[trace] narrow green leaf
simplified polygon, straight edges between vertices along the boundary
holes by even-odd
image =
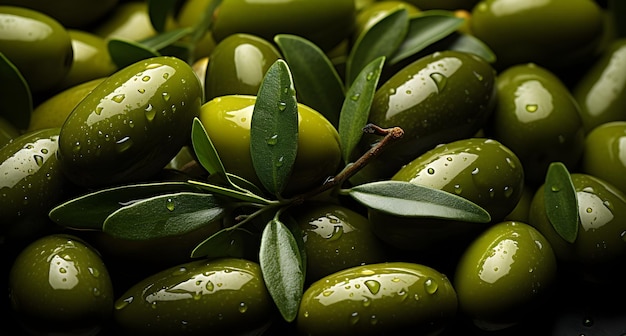
[[[272,204],[273,202],[251,192],[236,190],[222,186],[213,184],[205,183],[197,181],[188,181],[188,182],[197,186],[202,189],[231,198],[243,201],[262,204]]]
[[[161,32],[165,31],[165,27],[166,23],[168,17],[173,17],[173,13],[175,12],[179,0],[147,0],[147,5],[150,21],[153,27],[157,32]]]
[[[200,120],[196,116],[193,121],[191,139],[193,148],[199,163],[210,175],[217,174],[225,176],[226,172],[217,152],[205,128]]]
[[[435,42],[438,41],[456,31],[463,23],[464,19],[455,16],[453,12],[438,10],[431,10],[420,13],[422,15],[414,16],[410,19],[408,31],[405,39],[393,55],[389,60],[389,64],[393,65],[408,57],[413,55]]]
[[[264,229],[262,234],[259,255],[260,264],[266,286],[284,319],[289,322],[295,319],[303,293],[304,283],[304,271],[298,245],[294,237],[291,232],[285,225],[275,218],[268,223]]]
[[[458,220],[469,222],[488,223],[491,219],[489,213],[481,207],[466,199],[448,192],[419,185],[408,182],[396,181],[378,181],[359,185],[349,189],[349,195],[363,205],[367,207],[398,216],[407,217],[422,217]]]
[[[297,151],[298,131],[298,110],[293,83],[289,67],[285,61],[279,59],[268,69],[263,80],[255,103],[251,121],[250,138],[250,146],[253,166],[263,186],[272,194],[279,195],[284,188],[290,175]]]
[[[360,35],[351,49],[346,62],[346,86],[349,87],[354,79],[366,65],[379,57],[384,56],[389,58],[393,55],[404,40],[407,34],[409,26],[409,16],[405,8],[393,12],[378,21],[371,27]]]
[[[198,229],[222,217],[225,212],[222,201],[213,194],[182,192],[157,196],[139,201],[115,211],[105,219],[102,231],[117,237],[133,240],[146,240],[171,236],[178,236]]]
[[[482,58],[489,63],[494,63],[497,57],[493,51],[483,42],[477,38],[469,34],[453,33],[441,41],[442,42],[440,46],[441,50],[454,50],[473,54]]]
[[[376,90],[385,60],[385,56],[381,56],[373,61],[364,68],[349,88],[341,110],[338,132],[339,132],[342,152],[343,157],[346,164],[350,162],[353,152],[361,138],[363,134],[363,128],[367,123],[369,116],[370,107]]]
[[[295,86],[299,97],[299,101],[321,113],[337,128],[339,120],[339,113],[345,96],[343,83],[333,64],[327,56],[318,46],[306,39],[299,36],[287,34],[277,34],[274,39],[291,70]]]
[[[152,36],[148,38],[141,41],[140,42],[141,45],[152,50],[159,50],[169,46],[192,33],[194,29],[190,27],[186,27],[172,30]]]
[[[552,162],[549,166],[546,176],[544,188],[544,196],[546,213],[551,224],[559,235],[569,243],[573,243],[577,237],[579,224],[578,203],[575,189],[569,173],[565,165],[560,162]]]
[[[49,212],[49,218],[54,222],[61,226],[71,228],[80,229],[101,230],[105,220],[112,213],[124,207],[144,199],[164,194],[187,191],[190,192],[199,191],[199,188],[191,184],[184,182],[160,182],[156,183],[135,184],[109,188],[93,192],[74,198],[55,207]]]
[[[111,58],[118,68],[122,68],[148,58],[159,56],[161,55],[157,50],[145,46],[140,43],[132,41],[116,38],[111,38],[107,44],[108,50]]]
[[[252,238],[252,234],[245,230],[236,228],[234,229],[223,229],[212,235],[195,247],[191,254],[191,258],[201,258],[240,257],[244,257],[244,252],[246,249],[247,241]]]
[[[28,128],[33,108],[32,95],[28,84],[18,69],[4,54],[0,52],[0,78],[2,78],[2,90],[0,90],[0,116],[17,128],[23,130]]]
[[[194,28],[194,32],[192,34],[192,41],[199,41],[212,27],[215,10],[217,9],[223,0],[210,0],[203,12],[202,18]]]

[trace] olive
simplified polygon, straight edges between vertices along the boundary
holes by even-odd
[[[106,266],[96,250],[78,237],[66,234],[50,234],[42,237],[32,242],[20,252],[11,267],[9,275],[9,294],[11,305],[25,328],[49,333],[62,332],[69,335],[73,332],[91,332],[96,331],[112,318],[114,303],[114,295],[112,283]]]
[[[497,56],[497,68],[501,69],[523,63],[535,63],[551,69],[578,64],[595,54],[602,39],[604,27],[604,15],[597,2],[588,0],[560,0],[532,1],[482,0],[475,5],[471,12],[470,28],[475,37],[487,44]]]
[[[626,161],[623,159],[626,154],[626,149],[623,144],[626,142],[626,120],[624,121],[614,121],[601,124],[596,127],[587,134],[582,158],[581,171],[588,174],[599,178],[611,184],[626,194],[626,180],[623,178],[626,173]]]
[[[523,222],[505,221],[493,225],[472,242],[459,259],[453,282],[458,298],[460,313],[469,318],[481,329],[490,330],[506,329],[518,323],[539,310],[546,296],[556,279],[557,261],[552,248],[547,239],[535,228]]]
[[[444,51],[433,53],[417,60],[403,68],[378,88],[373,98],[368,121],[383,128],[400,126],[405,132],[401,139],[388,146],[373,160],[353,177],[352,183],[359,183],[389,178],[403,166],[425,152],[440,144],[471,137],[484,125],[496,102],[495,71],[486,61],[472,54],[455,51]],[[359,146],[363,153],[382,138],[376,135],[363,135]]]
[[[361,9],[357,14],[356,20],[355,31],[351,34],[353,35],[352,39],[356,40],[361,34],[387,15],[397,10],[406,10],[409,15],[420,13],[420,9],[407,1],[391,0],[374,2]]]
[[[499,73],[497,80],[497,89],[498,99],[496,108],[485,132],[512,150],[519,158],[523,165],[527,182],[534,186],[542,183],[550,163],[556,161],[563,162],[571,171],[575,168],[582,155],[584,144],[584,130],[580,115],[579,107],[569,90],[553,72],[533,63],[514,65]]]
[[[202,87],[191,66],[178,58],[166,56],[158,56],[134,63],[114,73],[92,90],[75,108],[67,118],[60,131],[58,157],[64,172],[75,184],[86,187],[92,187],[136,181],[149,178],[160,171],[189,140],[193,118],[199,115],[203,99]]]
[[[529,214],[531,202],[535,192],[534,188],[524,184],[524,186],[521,197],[514,209],[502,220],[516,221],[528,223],[529,219]]]
[[[347,207],[334,203],[318,201],[314,202],[307,202],[291,210],[290,212],[301,230],[306,252],[306,277],[309,284],[323,277],[347,268],[367,264],[379,263],[385,261],[385,253],[383,245],[372,232],[367,217]]]
[[[11,123],[5,119],[1,117],[0,118],[0,148],[7,144],[13,139],[19,136],[20,134],[19,130]]]
[[[57,93],[38,104],[32,111],[29,124],[27,131],[32,131],[47,128],[60,128],[63,124],[69,115],[78,104],[83,99],[97,86],[106,79],[106,76],[75,85]]]
[[[585,73],[572,90],[573,95],[580,107],[580,111],[584,128],[587,133],[600,124],[611,121],[626,120],[624,113],[626,109],[626,38],[622,38],[614,41],[603,54]]]
[[[113,10],[121,0],[104,0],[94,1],[72,0],[58,0],[53,2],[37,0],[0,0],[0,5],[9,5],[29,8],[43,13],[52,17],[61,23],[64,27],[73,28],[85,28],[103,18]]]
[[[111,13],[105,17],[103,21],[98,22],[97,26],[90,31],[106,40],[113,38],[134,41],[139,41],[156,35],[157,33],[152,24],[149,15],[147,1],[123,1],[113,9]]]
[[[298,35],[311,41],[323,50],[328,51],[350,36],[354,28],[356,15],[356,10],[354,0],[302,0],[268,1],[231,0],[222,2],[214,14],[214,20],[212,28],[213,37],[217,43],[233,33],[249,33],[271,41],[276,34],[284,33]]]
[[[446,275],[426,265],[404,262],[389,262],[352,267],[329,275],[310,285],[303,294],[296,321],[298,329],[303,335],[389,335],[398,334],[435,335],[441,332],[457,313],[457,296],[453,287]]]
[[[57,21],[51,17],[40,12],[26,8],[10,6],[0,6],[0,50],[16,67],[24,78],[32,93],[38,93],[54,89],[69,71],[73,60],[73,51],[70,37],[66,29]]]
[[[215,98],[202,105],[200,119],[213,143],[227,172],[237,175],[261,186],[253,167],[250,151],[250,127],[256,96],[244,95],[228,95]],[[313,186],[321,185],[328,177],[334,176],[341,162],[341,153],[338,132],[328,120],[318,112],[303,104],[298,104],[298,144],[297,153],[290,179],[285,188],[284,194],[288,195],[309,190]]]
[[[176,24],[180,27],[197,27],[202,21],[212,0],[186,0],[181,6],[176,17]],[[210,29],[203,34],[199,41],[195,41],[193,52],[193,59],[196,60],[209,56],[216,44]]]
[[[135,284],[116,300],[114,314],[116,323],[130,335],[205,335],[210,334],[223,335],[227,334],[231,335],[254,330],[267,324],[274,315],[276,310],[272,300],[265,286],[260,267],[257,263],[242,259],[225,258],[213,260],[197,260],[166,269],[147,277]]]
[[[273,44],[266,40],[251,34],[238,33],[229,36],[220,41],[210,54],[205,76],[205,97],[207,101],[220,96],[235,94],[256,95],[266,72],[275,61],[281,58],[280,53]]]

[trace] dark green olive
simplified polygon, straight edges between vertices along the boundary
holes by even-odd
[[[531,202],[535,192],[534,188],[524,184],[524,186],[521,197],[514,209],[506,216],[505,216],[504,220],[513,221],[517,221],[521,222],[528,223],[529,219],[529,214]]]
[[[420,264],[401,262],[390,262],[355,267],[334,273],[319,280],[306,289],[301,302],[296,322],[300,332],[305,335],[398,335],[402,334],[421,335],[437,335],[450,323],[457,311],[457,296],[447,276],[430,267]]]
[[[239,33],[226,37],[217,44],[210,55],[205,77],[205,97],[207,101],[219,96],[234,94],[256,95],[266,72],[275,61],[282,57],[276,47],[268,41],[255,35]]]
[[[541,303],[555,282],[556,278],[557,262],[552,247],[543,235],[533,227],[523,222],[505,221],[494,225],[484,232],[469,245],[458,262],[453,284],[458,296],[459,312],[472,320],[480,329],[495,330],[505,329],[518,323],[533,314],[538,317],[537,311],[541,311]]]
[[[19,136],[20,134],[19,130],[11,123],[5,119],[1,117],[0,118],[0,148],[9,143],[11,139],[13,139]]]
[[[64,27],[73,28],[83,28],[94,24],[98,20],[103,18],[113,10],[121,0],[101,0],[97,1],[69,0],[44,1],[38,0],[0,0],[0,5],[9,5],[29,8],[43,13],[48,15],[59,21]]]
[[[67,30],[72,42],[73,54],[73,61],[69,71],[59,85],[60,89],[68,88],[91,80],[109,76],[117,70],[117,66],[113,62],[110,56],[107,46],[107,42],[101,37],[87,31],[72,29]]]
[[[580,107],[580,111],[584,128],[587,133],[600,124],[611,121],[625,120],[624,111],[626,111],[626,37],[615,41],[603,53],[602,57],[596,61],[587,71],[572,90],[573,95]]]
[[[59,140],[59,158],[62,167],[67,176],[78,185],[88,187],[110,185],[150,178],[162,169],[190,138],[193,117],[198,117],[203,98],[202,87],[191,66],[178,58],[166,56],[159,56],[137,62],[116,72],[96,87],[81,101],[67,118],[61,129]]]
[[[233,335],[257,329],[268,323],[276,311],[274,304],[266,289],[259,264],[241,259],[226,258],[214,260],[198,260],[164,270],[146,278],[133,286],[117,299],[115,306],[115,319],[122,329],[130,335],[205,335],[209,334],[222,335]]]
[[[614,121],[601,124],[589,132],[586,137],[581,166],[582,172],[599,178],[611,184],[626,194],[626,179],[623,178],[626,174],[626,161],[624,157],[626,150],[624,146],[626,142],[626,121]]]
[[[543,182],[549,163],[558,161],[563,163],[572,170],[581,158],[584,144],[584,130],[578,105],[568,89],[551,71],[537,65],[530,63],[513,66],[498,74],[497,82],[498,102],[488,128],[488,134],[509,148],[518,156],[524,167],[526,179],[533,186]]]
[[[70,37],[66,29],[57,21],[51,17],[40,12],[31,9],[11,6],[0,6],[0,51],[13,63],[23,76],[32,92],[37,93],[54,89],[69,71],[73,60],[73,51]]]
[[[399,141],[386,147],[377,158],[373,160],[353,178],[353,183],[389,178],[404,165],[437,145],[473,136],[483,125],[492,111],[495,104],[495,72],[489,63],[478,57],[470,54],[456,51],[444,51],[431,54],[408,65],[383,84],[376,92],[372,104],[369,121],[374,124],[384,128],[400,126],[404,131],[404,135]],[[377,135],[363,135],[360,147],[363,153],[382,138]]]
[[[72,235],[62,234],[46,235],[34,241],[21,251],[11,267],[9,275],[9,294],[11,305],[25,328],[51,334],[59,333],[70,335],[73,331],[86,333],[95,331],[112,317],[114,302],[113,286],[107,269],[98,252],[82,240]]]
[[[350,267],[381,262],[385,261],[385,253],[382,244],[372,232],[367,217],[347,207],[327,202],[308,202],[290,211],[292,215],[298,224],[302,233],[306,251],[307,266],[306,275],[308,284],[316,281],[323,277]]]
[[[302,0],[262,1],[230,0],[222,2],[214,14],[214,21],[212,29],[213,35],[217,43],[228,36],[237,33],[247,33],[259,36],[269,41],[277,34],[283,33],[299,35],[311,41],[324,50],[328,51],[350,36],[354,28],[356,13],[354,0]]]

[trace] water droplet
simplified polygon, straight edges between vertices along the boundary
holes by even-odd
[[[168,79],[170,74],[168,73],[163,73],[162,77],[165,79]]]
[[[371,293],[375,295],[380,291],[381,284],[377,281],[375,280],[366,280],[365,283],[366,286],[370,292]]]
[[[492,198],[494,198],[495,194],[495,192],[494,188],[489,188],[489,196]]]
[[[92,290],[92,294],[96,297],[99,297],[101,295],[101,291],[97,288],[93,288]]]
[[[162,95],[163,100],[166,102],[168,102],[170,98],[170,97],[169,93],[165,92],[163,92]]]
[[[43,154],[48,154],[49,151],[47,150],[49,149],[43,148],[39,151]]]
[[[354,325],[358,323],[360,317],[359,316],[358,312],[352,312],[354,313],[350,314],[350,318],[349,319],[350,323]]]
[[[430,278],[429,278],[425,280],[424,285],[425,291],[429,294],[434,294],[438,289],[438,284],[434,279]]]
[[[375,73],[373,72],[369,72],[366,76],[366,80],[369,81],[373,79],[375,75]]]
[[[415,293],[413,297],[415,301],[419,301],[420,299],[419,294]]]
[[[245,313],[247,311],[248,307],[244,302],[241,302],[239,305],[238,309],[240,313]]]
[[[356,93],[349,98],[353,101],[358,101],[358,100],[360,97],[360,93]]]
[[[474,71],[473,73],[476,78],[480,81],[482,81],[484,79],[482,75]]]
[[[363,306],[365,307],[369,307],[371,304],[371,300],[367,298],[364,298],[362,302]]]
[[[280,111],[284,111],[285,110],[287,106],[286,102],[282,102],[282,101],[278,103],[278,108]]]
[[[397,91],[393,88],[392,88],[388,90],[388,94],[390,95],[394,95],[396,92]]]
[[[119,140],[115,142],[118,146],[116,147],[117,151],[121,153],[126,151],[132,147],[133,146],[133,142],[131,138],[127,136],[124,137]]]
[[[586,210],[587,213],[592,213],[593,211],[594,210],[590,207],[586,208]]]
[[[114,96],[113,95],[112,100],[117,103],[122,103],[125,98],[125,94],[119,94]]]
[[[594,322],[592,318],[591,318],[588,317],[583,319],[583,326],[588,327],[592,327],[594,324]]]
[[[477,167],[473,169],[471,173],[473,175],[477,175],[479,172],[479,168]]]
[[[175,205],[172,199],[170,198],[168,198],[166,202],[166,208],[170,211],[174,211],[175,207]]]
[[[95,109],[94,113],[97,115],[100,115],[102,113],[103,109],[103,107],[99,106]]]
[[[137,91],[142,94],[146,93],[145,92],[145,89],[141,88],[142,89],[138,89]]]
[[[38,155],[34,155],[33,157],[35,161],[38,166],[42,166],[44,162],[44,158],[42,156]]]
[[[504,195],[507,199],[508,198],[513,194],[514,188],[513,188],[509,186],[505,186],[504,189]]]
[[[325,297],[327,297],[333,294],[335,292],[331,290],[327,290],[325,291],[321,294]]]
[[[526,107],[525,106],[527,112],[533,113],[537,111],[538,109],[538,105],[536,104],[527,104]]]
[[[212,292],[213,291],[215,287],[213,283],[211,281],[207,281],[207,282],[205,286],[206,289],[210,292]]]
[[[560,191],[560,187],[556,185],[552,185],[554,186],[551,186],[550,190],[553,192],[558,192]]]
[[[620,235],[623,241],[626,242],[626,231],[623,231]]]
[[[145,109],[145,114],[146,118],[148,121],[152,121],[154,118],[156,114],[156,111],[152,105],[153,104],[148,104]]]
[[[378,319],[377,319],[376,315],[372,315],[370,318],[370,324],[372,325],[376,325],[378,323]]]
[[[428,168],[427,170],[428,174],[433,175],[435,173],[435,169],[433,168]]]
[[[281,167],[283,165],[284,161],[284,157],[282,155],[281,158],[280,156],[276,162],[275,161],[275,166],[277,167]]]
[[[454,187],[454,191],[455,193],[460,195],[461,194],[463,190],[461,186],[459,184],[455,184]]]
[[[333,227],[333,231],[332,232],[328,238],[328,241],[334,241],[340,239],[344,232],[343,226],[341,225],[337,225]]]
[[[267,139],[266,138],[266,143],[269,145],[273,145],[277,144],[278,136],[279,135],[275,134],[273,135]]]
[[[447,77],[440,73],[437,72],[430,74],[430,78],[434,81],[439,91],[442,91],[445,87],[447,83]]]

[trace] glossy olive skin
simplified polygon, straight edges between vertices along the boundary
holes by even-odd
[[[375,93],[370,111],[369,122],[384,128],[400,126],[405,132],[402,138],[384,149],[378,157],[370,162],[365,168],[355,175],[352,181],[358,183],[389,178],[404,165],[437,145],[473,136],[484,124],[495,106],[495,71],[489,64],[479,57],[466,53],[454,51],[443,51],[434,53],[417,60],[405,67],[384,83]],[[361,154],[381,139],[379,135],[364,135],[360,141]]]
[[[72,41],[73,55],[73,61],[69,71],[59,85],[59,88],[68,88],[91,80],[108,76],[115,72],[118,68],[113,62],[107,48],[107,41],[101,37],[87,31],[81,30],[71,29],[67,31]]]
[[[482,0],[473,7],[471,14],[470,27],[473,34],[488,45],[498,57],[496,68],[501,69],[517,64],[533,62],[549,68],[563,67],[579,63],[594,54],[602,38],[604,26],[604,17],[601,9],[595,1],[583,0],[563,0],[529,1],[522,2],[502,0]]]
[[[347,207],[333,203],[319,202],[307,202],[290,211],[301,230],[305,246],[307,263],[306,278],[307,283],[311,283],[323,277],[350,267],[383,262],[386,256],[382,243],[372,232],[367,217]]]
[[[403,262],[390,262],[353,267],[330,275],[319,280],[306,289],[301,302],[296,322],[299,331],[304,335],[391,335],[396,334],[435,335],[441,332],[455,315],[457,311],[457,296],[448,278],[437,270],[425,265]]]
[[[626,120],[625,112],[626,110],[626,37],[615,41],[604,51],[602,57],[597,60],[587,71],[572,90],[572,93],[579,105],[583,124],[586,132],[590,132],[595,127],[606,122],[622,120]]]
[[[64,77],[68,73],[73,61],[73,51],[70,37],[67,31],[60,23],[49,16],[37,11],[25,8],[10,6],[0,6],[0,50],[18,69],[26,81],[32,93],[38,93],[48,90],[52,90]]]
[[[281,59],[281,54],[273,44],[262,38],[249,34],[238,33],[226,37],[217,44],[209,56],[209,60],[205,76],[205,97],[207,101],[220,96],[236,94],[256,95],[266,72],[276,60]]]
[[[29,124],[27,131],[32,131],[47,128],[61,127],[69,115],[73,110],[92,90],[106,79],[106,77],[102,77],[85,82],[68,88],[53,95],[36,106],[32,111]]]
[[[509,148],[517,155],[524,166],[527,183],[535,186],[543,182],[549,163],[557,161],[562,162],[572,171],[581,158],[584,144],[584,130],[578,105],[569,90],[551,71],[532,63],[513,66],[499,73],[497,80],[498,103],[486,131],[491,136]]]
[[[51,207],[63,197],[64,188],[67,183],[56,156],[58,149],[59,128],[49,128],[26,133],[16,138],[0,149],[0,206],[0,232],[4,233],[8,231],[18,230],[28,235],[30,230],[38,231],[42,224],[41,220],[46,218]]]
[[[1,117],[0,118],[0,148],[9,143],[11,139],[13,139],[19,136],[20,134],[19,130],[11,123],[5,119]]]
[[[89,26],[110,13],[121,0],[104,0],[94,1],[72,0],[57,0],[53,2],[37,0],[0,0],[0,5],[9,5],[29,8],[43,13],[48,15],[59,21],[64,27],[73,28],[80,28]]]
[[[215,98],[202,105],[200,119],[213,143],[227,172],[240,176],[260,186],[261,185],[254,170],[250,153],[250,125],[256,96],[242,95],[228,95]],[[292,195],[297,192],[307,191],[314,186],[321,185],[328,177],[336,174],[341,162],[341,153],[338,132],[326,118],[318,112],[302,104],[298,104],[298,150],[290,179],[285,188],[284,195]]]
[[[542,299],[549,291],[556,279],[557,261],[552,248],[547,239],[535,228],[523,222],[505,221],[494,225],[484,232],[469,245],[458,262],[453,284],[458,296],[460,313],[470,318],[480,329],[491,330],[504,329],[518,323],[541,308]]]
[[[64,234],[55,234],[42,237],[34,241],[21,251],[11,267],[9,278],[9,294],[11,306],[25,327],[35,330],[39,328],[46,332],[62,332],[83,331],[98,327],[112,317],[114,304],[114,295],[112,283],[106,266],[96,250],[76,236]]]
[[[140,61],[116,72],[92,90],[75,108],[62,126],[59,138],[59,159],[67,176],[78,185],[88,187],[111,185],[149,178],[161,170],[189,139],[193,120],[199,113],[203,98],[202,87],[191,66],[178,58],[166,56],[160,56]]]
[[[93,33],[106,39],[115,38],[119,38],[134,41],[139,41],[156,35],[157,33],[151,23],[148,11],[147,1],[125,1],[115,6],[111,13],[92,30]]]
[[[276,34],[284,33],[299,35],[313,42],[323,50],[327,51],[339,44],[343,40],[348,38],[354,28],[356,13],[355,5],[353,0],[302,0],[268,1],[231,0],[222,2],[214,14],[214,22],[212,30],[213,36],[218,43],[226,37],[235,33],[247,33],[259,36],[271,42]]]
[[[626,162],[623,158],[626,151],[623,144],[626,140],[626,121],[614,121],[599,125],[588,133],[585,139],[585,145],[581,165],[581,171],[588,174],[599,178],[611,184],[626,194],[626,182],[624,178],[626,171]]]
[[[117,299],[114,312],[115,320],[127,334],[156,335],[178,335],[236,334],[256,329],[267,323],[276,311],[273,302],[266,289],[259,264],[241,259],[224,258],[213,260],[197,260],[164,270],[148,277],[133,286]]]

